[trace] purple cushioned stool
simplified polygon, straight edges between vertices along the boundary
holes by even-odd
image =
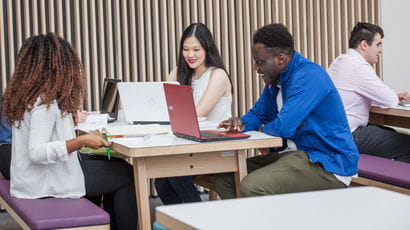
[[[368,185],[380,187],[408,194],[410,194],[410,164],[405,162],[395,161],[384,158],[369,155],[365,154],[360,154],[359,163],[358,162],[359,172],[359,178],[354,178],[353,182],[357,184]]]
[[[88,228],[97,227],[100,229],[110,229],[110,221],[109,214],[85,198],[77,199],[55,198],[29,199],[16,198],[10,196],[10,180],[0,179],[0,202],[19,224],[22,228],[39,229],[74,228]],[[12,214],[13,210],[17,216]],[[22,219],[25,223],[20,223]],[[25,224],[28,226],[21,226]]]

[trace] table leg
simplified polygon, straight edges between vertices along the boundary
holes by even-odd
[[[247,175],[246,158],[246,150],[237,150],[237,157],[238,171],[234,173],[237,197],[239,197],[241,196],[240,191],[240,184],[243,178]]]
[[[144,158],[134,158],[133,161],[134,176],[134,180],[136,191],[137,206],[138,212],[138,216],[139,230],[151,230],[150,209],[149,203],[148,184],[148,177],[147,179],[145,160]]]

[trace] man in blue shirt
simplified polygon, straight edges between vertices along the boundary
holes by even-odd
[[[251,110],[240,118],[231,118],[227,121],[221,122],[220,127],[224,127],[230,130],[239,131],[260,130],[271,135],[291,139],[296,145],[298,151],[289,151],[282,154],[271,152],[247,160],[248,174],[241,183],[241,196],[253,196],[307,191],[337,188],[341,188],[349,185],[351,181],[351,176],[357,174],[358,151],[354,143],[348,124],[341,99],[329,76],[323,68],[301,56],[298,52],[294,51],[293,37],[282,24],[270,24],[259,29],[254,35],[252,51],[254,62],[254,68],[264,81],[266,85],[261,96]],[[221,198],[232,198],[236,196],[233,176],[229,174],[221,174],[216,176],[216,188]],[[283,106],[278,112],[277,97],[279,90],[282,96]]]
[[[12,138],[11,127],[8,123],[8,120],[3,117],[0,117],[1,118],[0,131],[0,172],[6,179],[10,179],[10,171],[11,151],[11,146]],[[0,114],[1,116],[1,111]]]

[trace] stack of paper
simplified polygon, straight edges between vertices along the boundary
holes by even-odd
[[[103,127],[107,126],[107,124],[108,114],[90,114],[89,116],[88,114],[86,121],[82,123],[79,123],[76,129],[81,130],[85,132],[90,132],[96,130],[98,130]]]
[[[155,124],[147,124],[145,125],[125,125],[109,126],[105,127],[107,134],[113,136],[113,135],[130,136],[143,136],[148,135],[165,134],[169,132],[170,132],[170,126]]]

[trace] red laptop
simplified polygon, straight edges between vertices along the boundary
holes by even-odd
[[[170,121],[172,131],[176,136],[196,141],[204,142],[211,141],[220,141],[227,140],[244,139],[250,137],[250,135],[237,132],[225,132],[210,130],[204,130],[200,131],[196,111],[192,94],[192,89],[190,86],[169,84],[163,83]]]

